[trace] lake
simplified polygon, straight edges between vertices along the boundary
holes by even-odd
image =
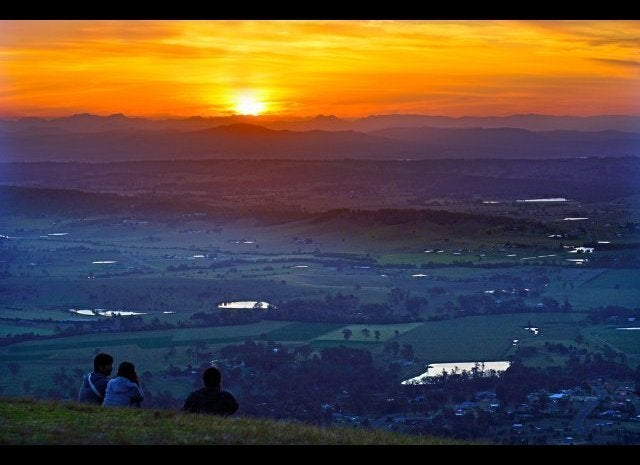
[[[540,198],[536,199],[532,199],[516,200],[516,202],[534,203],[541,202],[567,202],[569,201],[565,198]]]
[[[231,302],[224,302],[219,304],[216,308],[223,309],[248,309],[257,308],[266,309],[271,305],[267,302],[261,301],[233,301]]]
[[[454,362],[429,364],[427,367],[427,371],[413,378],[403,381],[402,384],[424,384],[428,378],[430,378],[442,375],[443,370],[450,374],[455,371],[455,372],[459,373],[463,371],[469,371],[478,363],[481,370],[484,363],[484,371],[495,370],[493,371],[500,372],[505,371],[510,365],[510,361],[487,361],[485,362]]]
[[[69,309],[69,313],[70,312],[81,315],[88,316],[109,316],[109,317],[118,315],[121,316],[144,315],[148,313],[142,312],[124,311],[116,310],[94,309],[95,310],[87,309],[78,310],[74,309]]]
[[[593,253],[595,249],[591,247],[576,247],[572,250],[569,250],[568,253]]]

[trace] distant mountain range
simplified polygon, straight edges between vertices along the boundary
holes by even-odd
[[[99,116],[85,113],[65,117],[49,119],[34,117],[21,118],[16,120],[0,119],[0,131],[15,132],[24,131],[42,133],[75,132],[102,132],[127,129],[144,130],[163,130],[190,131],[240,123],[253,124],[276,130],[307,131],[311,130],[368,132],[397,127],[472,128],[498,128],[507,127],[525,129],[533,131],[569,130],[590,132],[608,130],[632,132],[640,132],[640,116],[618,115],[600,115],[584,117],[572,116],[558,116],[534,114],[521,114],[506,116],[480,117],[454,117],[405,114],[375,115],[354,119],[341,119],[333,115],[319,115],[315,117],[287,120],[265,116],[245,116],[237,115],[222,117],[203,117],[197,116],[186,118],[160,119],[147,119],[115,114],[108,116]]]
[[[488,117],[473,117],[469,116],[456,118],[443,116],[411,115],[395,114],[397,115],[373,115],[362,118],[351,120],[340,119],[332,115],[328,116],[320,115],[314,118],[300,121],[274,122],[265,124],[257,122],[273,129],[306,130],[318,129],[331,131],[340,130],[353,130],[363,132],[368,132],[395,127],[422,127],[447,128],[501,128],[506,127],[526,129],[532,131],[566,130],[583,131],[592,131],[613,130],[633,132],[640,132],[640,116],[614,115],[603,115],[584,117],[528,114]]]
[[[234,116],[230,117],[151,120],[142,118],[130,118],[120,114],[104,117],[82,114],[57,119],[27,118],[16,120],[0,120],[0,161],[94,161],[231,158],[333,159],[352,158],[360,159],[505,158],[564,158],[598,156],[640,156],[640,117],[626,116],[561,117],[540,115],[516,115],[504,117],[470,117],[456,118],[416,115],[382,115],[347,121],[329,115],[298,121],[275,121],[260,117]]]

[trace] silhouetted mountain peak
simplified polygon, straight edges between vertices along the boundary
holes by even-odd
[[[236,135],[260,135],[276,133],[281,131],[274,131],[265,127],[253,124],[247,123],[234,123],[227,125],[222,125],[217,127],[204,130],[204,132],[217,133],[224,133]]]
[[[57,119],[64,120],[76,120],[91,119],[100,118],[99,116],[91,114],[92,113],[76,113],[70,116],[57,118]]]
[[[326,115],[320,114],[313,118],[313,121],[322,122],[334,122],[341,121],[340,118],[339,118],[334,115]]]

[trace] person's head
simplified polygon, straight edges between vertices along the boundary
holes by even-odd
[[[104,353],[100,353],[94,357],[94,371],[104,374],[105,376],[109,376],[112,372],[113,368],[113,358],[111,355]]]
[[[221,373],[219,369],[215,367],[210,367],[205,369],[203,373],[203,380],[206,387],[219,388],[221,383]]]
[[[133,363],[127,361],[123,361],[118,368],[117,376],[125,377],[131,381],[135,381],[137,376],[135,371],[135,367]]]

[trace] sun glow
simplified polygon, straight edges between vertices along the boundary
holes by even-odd
[[[260,101],[255,97],[250,95],[243,95],[238,98],[234,107],[234,111],[238,114],[243,115],[248,115],[257,116],[261,114],[265,111],[265,103]]]
[[[255,21],[87,20],[58,21],[0,20],[0,116],[10,118],[25,116],[58,117],[78,113],[156,117],[225,116],[237,114],[283,117],[314,117],[321,114],[355,119],[374,114],[435,114],[447,116],[477,116],[537,113],[561,115],[638,114],[640,83],[638,48],[640,21],[582,20],[578,21],[442,20],[260,20]]]

